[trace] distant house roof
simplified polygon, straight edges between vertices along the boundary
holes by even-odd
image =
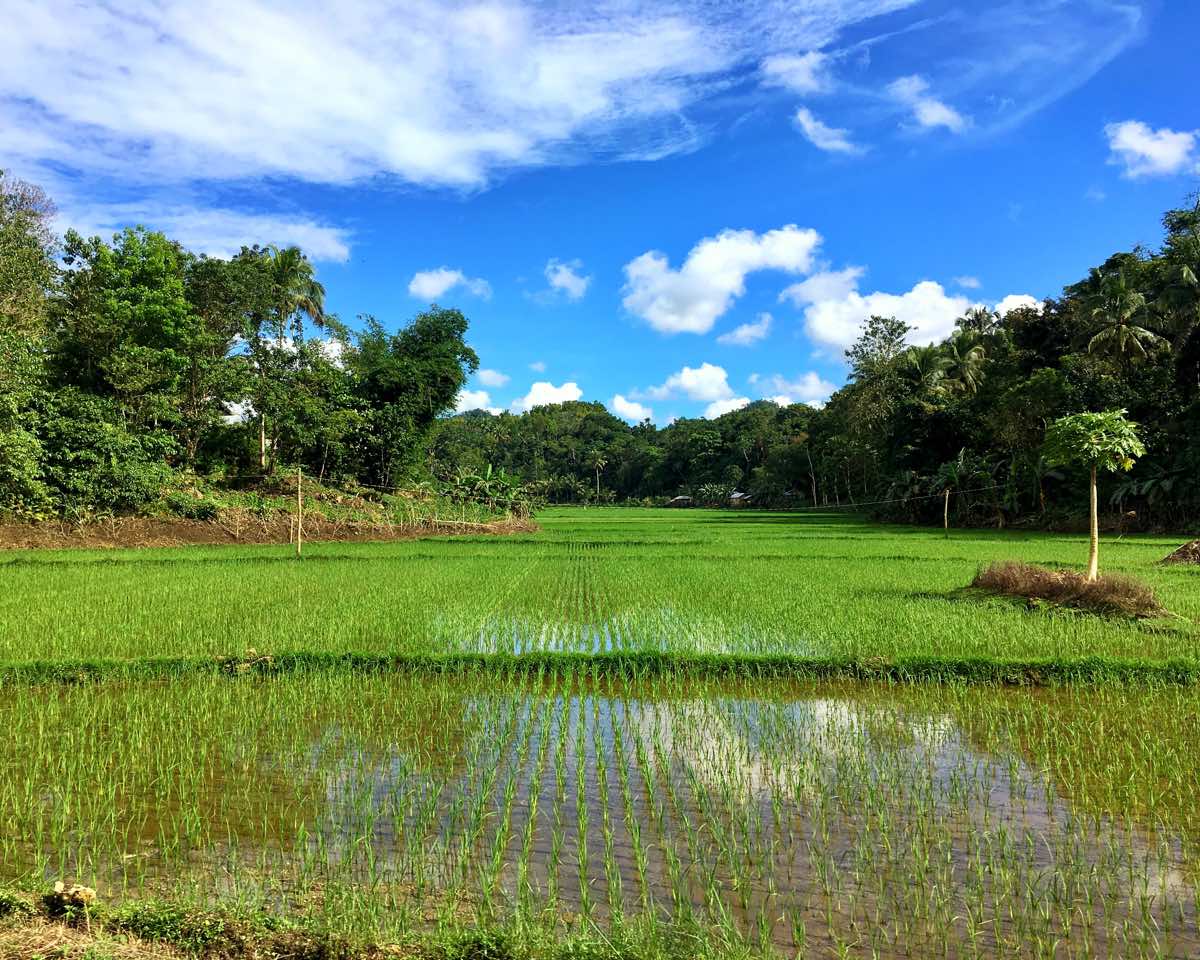
[[[732,501],[748,501],[752,498],[751,494],[744,492],[735,490],[730,495],[729,499]]]
[[[692,504],[692,500],[691,496],[681,495],[673,498],[668,502],[668,506],[684,506]]]

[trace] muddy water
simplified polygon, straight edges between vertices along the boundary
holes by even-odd
[[[219,893],[266,884],[285,901],[310,902],[314,891],[386,892],[388,910],[414,903],[426,922],[448,909],[459,919],[554,915],[606,925],[636,914],[699,924],[788,953],[1010,955],[1057,947],[1058,955],[1200,956],[1197,915],[1199,809],[1183,778],[1160,766],[1173,734],[1169,719],[1196,699],[1149,692],[1096,704],[1086,691],[1051,693],[834,684],[517,683],[350,677],[329,680],[191,681],[155,688],[100,688],[21,694],[22,702],[0,701],[0,713],[36,707],[52,728],[57,716],[103,722],[104,739],[139,743],[121,766],[65,727],[58,743],[72,759],[22,772],[11,754],[5,775],[26,780],[0,803],[10,830],[2,862],[9,875],[75,873],[115,892],[135,893],[177,882]],[[1136,702],[1143,721],[1140,741],[1112,717]],[[163,786],[183,766],[203,768],[186,791]],[[39,814],[20,808],[20,797],[33,798]],[[90,810],[88,797],[112,798]]]

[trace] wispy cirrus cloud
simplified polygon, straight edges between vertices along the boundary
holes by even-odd
[[[49,188],[68,213],[89,203],[92,222],[116,227],[138,214],[159,212],[215,249],[239,241],[255,215],[271,235],[307,236],[327,260],[346,259],[352,230],[268,200],[299,195],[295,183],[329,186],[404,184],[469,191],[482,189],[512,170],[587,161],[658,158],[694,148],[722,127],[721,99],[749,70],[787,96],[838,95],[845,52],[867,43],[901,61],[889,77],[868,70],[853,81],[871,95],[823,106],[801,130],[823,149],[846,153],[855,141],[845,131],[894,128],[894,111],[905,110],[922,125],[983,132],[1012,126],[1087,79],[1142,34],[1144,0],[1007,0],[931,19],[916,0],[718,0],[694,5],[668,0],[580,5],[503,0],[463,3],[438,0],[348,0],[335,6],[267,0],[133,0],[118,4],[79,4],[70,0],[7,0],[0,37],[0,164]],[[887,26],[869,40],[838,46],[886,16]],[[229,200],[231,186],[255,191],[253,210]],[[908,85],[885,92],[898,75]]]
[[[887,88],[888,94],[911,110],[911,117],[917,126],[923,128],[934,128],[943,127],[955,133],[962,133],[970,124],[970,119],[930,93],[930,86],[927,80],[918,74],[899,78],[890,83]]]
[[[829,126],[819,119],[807,107],[799,107],[794,117],[795,124],[809,142],[819,149],[828,152],[851,154],[863,152],[863,148],[851,141],[849,130]]]
[[[298,245],[314,260],[344,262],[350,257],[351,231],[301,215],[244,211],[215,207],[204,207],[150,200],[134,203],[90,204],[60,203],[58,220],[61,230],[72,228],[87,236],[101,235],[104,239],[128,225],[142,225],[165,233],[195,252],[222,257],[232,256],[243,246],[256,244]]]
[[[773,322],[771,314],[764,312],[759,314],[758,318],[754,321],[741,324],[732,330],[717,337],[717,342],[723,345],[742,346],[748,346],[767,338]]]

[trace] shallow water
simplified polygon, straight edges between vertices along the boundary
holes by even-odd
[[[1199,806],[1188,784],[1198,747],[1188,743],[1200,697],[1190,691],[1032,691],[828,683],[591,682],[575,678],[522,682],[478,676],[460,680],[330,674],[265,680],[196,679],[174,683],[0,690],[0,721],[11,732],[1,752],[2,869],[9,877],[78,878],[113,896],[184,888],[211,898],[252,896],[293,907],[336,895],[407,925],[512,916],[587,918],[603,926],[640,913],[702,924],[783,952],[982,955],[1028,954],[1058,944],[1058,955],[1198,955]]]

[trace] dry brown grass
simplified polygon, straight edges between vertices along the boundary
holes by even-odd
[[[1200,565],[1200,540],[1193,540],[1179,548],[1163,559],[1160,563],[1169,564],[1187,564]]]
[[[38,917],[0,923],[0,960],[27,960],[34,957],[75,958],[90,960],[175,960],[183,956],[182,952],[169,945],[144,941],[135,937],[110,935],[98,929],[89,930]]]
[[[1005,561],[991,564],[976,575],[971,586],[991,593],[1039,601],[1111,615],[1120,615],[1143,618],[1161,616],[1167,612],[1148,585],[1130,576],[1115,574],[1102,575],[1095,581],[1088,581],[1083,574],[1072,571],[1055,570],[1015,561]]]

